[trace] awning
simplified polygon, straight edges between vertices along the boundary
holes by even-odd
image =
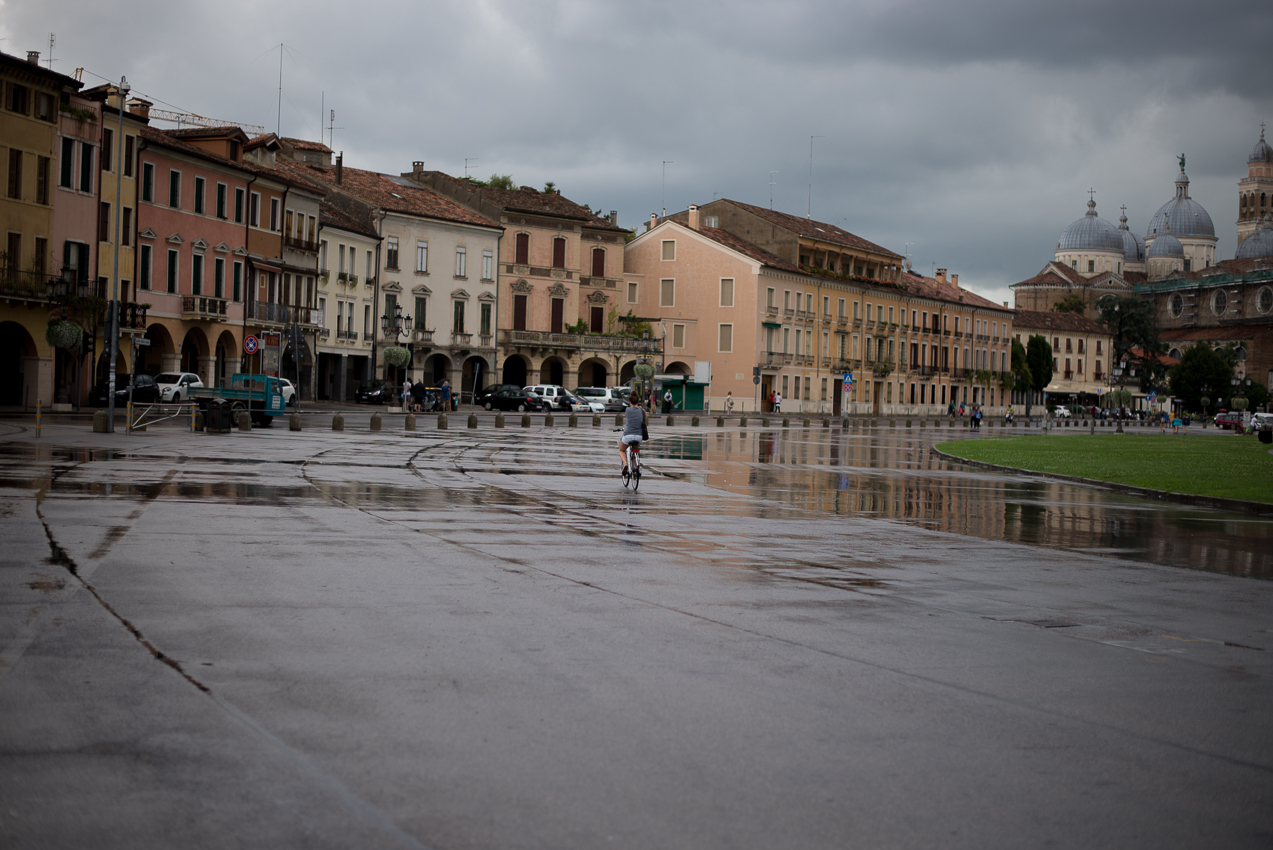
[[[766,322],[762,322],[762,326],[768,328],[780,328],[782,327],[780,323]]]

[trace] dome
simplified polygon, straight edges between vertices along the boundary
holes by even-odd
[[[1184,259],[1183,247],[1180,241],[1169,232],[1164,232],[1155,239],[1146,252],[1146,259],[1163,258],[1171,258]]]
[[[1081,218],[1075,221],[1065,228],[1057,244],[1057,251],[1113,251],[1121,253],[1125,251],[1124,242],[1116,227],[1109,222],[1097,216],[1095,203],[1089,199],[1087,213]]]
[[[1235,258],[1240,259],[1266,258],[1273,257],[1273,217],[1266,214],[1263,220],[1255,231],[1246,237],[1236,251]]]
[[[1215,230],[1210,216],[1202,206],[1190,198],[1188,192],[1189,179],[1182,169],[1176,180],[1176,197],[1160,207],[1151,220],[1146,237],[1151,240],[1169,229],[1175,236],[1215,238]]]
[[[1260,139],[1252,149],[1248,158],[1248,163],[1273,162],[1273,149],[1266,142],[1264,136],[1264,130],[1262,126],[1261,131]]]
[[[1127,218],[1124,213],[1119,219],[1120,223],[1118,229],[1123,241],[1124,261],[1130,263],[1138,263],[1145,260],[1145,248],[1144,241],[1137,235],[1131,232],[1127,224]]]

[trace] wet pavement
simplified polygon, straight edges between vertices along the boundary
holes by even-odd
[[[225,435],[189,434],[170,424],[137,434],[93,435],[83,423],[48,423],[37,440],[27,420],[0,420],[0,841],[2,846],[538,847],[824,847],[828,846],[1079,847],[1269,846],[1273,839],[1273,588],[1270,521],[1019,475],[970,470],[932,454],[932,443],[970,434],[946,428],[655,428],[639,493],[621,487],[610,426],[493,427],[489,415],[472,431],[455,415],[447,432],[420,416],[420,431],[368,431],[366,416],[350,412],[344,434],[315,414],[300,435],[279,427]]]

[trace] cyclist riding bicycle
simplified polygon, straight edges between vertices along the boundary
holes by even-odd
[[[634,389],[628,399],[629,404],[625,412],[625,425],[619,443],[619,448],[621,456],[622,470],[627,470],[627,446],[634,445],[638,449],[643,439],[643,429],[646,424],[646,413],[641,404],[641,397]]]

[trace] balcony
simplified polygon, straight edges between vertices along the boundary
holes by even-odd
[[[1064,370],[1064,377],[1066,380],[1070,380],[1073,378],[1074,372],[1071,370]]]
[[[639,354],[660,354],[662,341],[656,338],[645,339],[632,337],[592,334],[574,334],[539,331],[503,329],[499,332],[502,345],[536,349],[557,348],[582,349]]]
[[[318,253],[319,247],[317,242],[308,240],[298,237],[288,235],[284,235],[283,240],[283,244],[285,247],[293,250],[314,253]]]
[[[1102,371],[1097,371],[1093,373],[1093,380],[1097,382],[1101,382],[1105,379],[1105,375]]]
[[[471,348],[472,342],[473,334],[469,333],[452,332],[452,346],[466,350]]]
[[[350,329],[345,329],[337,328],[336,335],[338,340],[345,339],[351,340],[356,339],[356,332]]]
[[[147,307],[131,302],[121,302],[119,318],[121,330],[137,330],[144,331],[147,327]]]
[[[841,315],[836,318],[836,321],[839,326],[843,327],[847,325],[848,321],[846,316]]]
[[[264,324],[286,325],[295,323],[317,327],[323,325],[323,312],[312,308],[248,300],[245,304],[245,319]]]
[[[319,339],[324,340],[329,340],[331,332],[329,328],[320,328],[317,333]]]
[[[765,314],[769,316],[778,316],[778,308],[774,305],[768,305],[765,309]]]
[[[205,296],[182,296],[182,320],[222,321],[226,319],[227,299]]]
[[[494,347],[494,334],[479,334],[479,347],[483,349],[490,349]]]
[[[372,331],[363,330],[362,335],[362,341],[367,342],[374,342],[375,338],[375,333]]]

